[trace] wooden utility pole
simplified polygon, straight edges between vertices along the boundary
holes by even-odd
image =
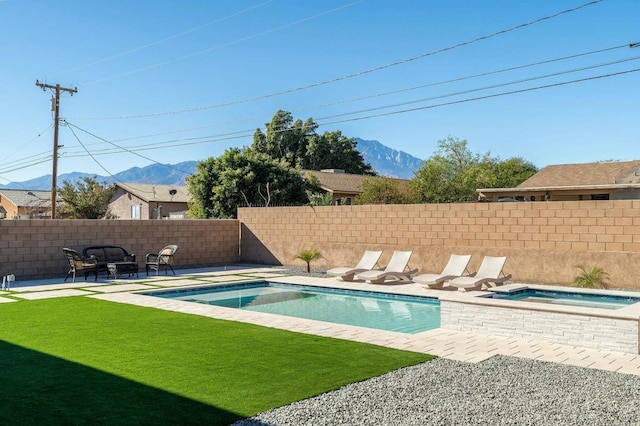
[[[46,91],[46,89],[52,89],[54,94],[52,97],[52,109],[54,112],[54,128],[53,151],[52,185],[51,194],[51,218],[56,219],[56,203],[57,181],[57,171],[58,149],[59,148],[58,141],[59,115],[59,110],[60,92],[64,91],[68,92],[72,95],[77,92],[77,88],[68,88],[62,87],[58,84],[52,85],[41,83],[37,79],[35,85]]]

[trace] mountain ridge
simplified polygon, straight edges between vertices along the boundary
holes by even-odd
[[[103,176],[91,173],[73,172],[59,175],[57,179],[59,185],[66,181],[74,184],[85,177],[94,177],[100,182],[114,183],[118,182],[141,183],[172,185],[184,185],[186,177],[196,172],[197,161],[186,161],[175,164],[153,164],[143,167],[135,167],[116,173],[111,176]],[[392,149],[376,140],[366,140],[359,138],[355,138],[358,143],[357,147],[364,159],[379,175],[405,179],[411,179],[418,168],[422,165],[423,161],[405,152]],[[47,190],[51,188],[51,173],[32,179],[20,182],[12,182],[8,184],[0,184],[0,189],[20,189]]]

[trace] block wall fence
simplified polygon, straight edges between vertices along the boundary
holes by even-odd
[[[312,263],[312,267],[324,268],[355,265],[365,249],[385,250],[380,264],[385,265],[393,250],[413,250],[410,266],[422,272],[441,272],[451,253],[473,254],[469,269],[476,271],[484,255],[508,257],[504,272],[512,274],[514,282],[568,285],[579,271],[575,265],[600,266],[610,275],[610,288],[640,289],[640,200],[617,200],[613,201],[590,201],[434,204],[256,208],[239,208],[238,215],[241,225],[241,260],[245,262],[304,266],[303,262],[293,258],[302,249],[318,248],[325,258]]]
[[[61,248],[68,247],[81,251],[84,247],[94,245],[116,245],[124,247],[131,253],[136,254],[139,265],[144,269],[144,256],[148,253],[157,253],[166,245],[175,244],[179,246],[175,259],[175,267],[180,268],[235,263],[239,262],[239,221],[233,220],[82,220],[0,220],[0,275],[15,274],[17,280],[59,276],[64,276],[69,269]]]

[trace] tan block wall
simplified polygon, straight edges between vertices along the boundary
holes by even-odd
[[[235,263],[239,262],[239,221],[233,220],[0,220],[0,275],[15,274],[17,280],[24,279],[65,275],[68,269],[62,248],[68,247],[81,251],[84,247],[94,245],[118,245],[137,255],[138,264],[144,269],[144,256],[148,253],[157,253],[166,245],[177,244],[179,248],[175,258],[175,267],[180,268]]]
[[[471,269],[476,270],[484,255],[508,256],[505,271],[512,274],[515,281],[537,283],[569,284],[578,271],[575,265],[600,266],[610,274],[611,288],[640,288],[640,200],[617,200],[613,201],[590,201],[395,205],[258,208],[240,208],[237,213],[241,224],[241,261],[302,266],[303,262],[292,258],[298,251],[314,247],[320,249],[325,258],[311,265],[322,268],[355,265],[365,249],[384,249],[382,261],[383,266],[394,249],[413,251],[411,266],[423,272],[440,272],[451,253],[472,254]]]

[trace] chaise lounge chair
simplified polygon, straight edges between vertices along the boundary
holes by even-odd
[[[355,267],[338,267],[327,270],[327,274],[329,275],[338,277],[344,281],[353,281],[355,275],[359,273],[374,269],[377,265],[378,261],[382,254],[382,251],[374,251],[366,250],[361,259]]]
[[[415,282],[424,285],[429,288],[435,288],[439,289],[442,288],[445,282],[455,278],[463,276],[467,270],[467,266],[472,255],[462,255],[452,254],[450,257],[448,262],[443,270],[440,274],[430,273],[418,275],[411,280]]]
[[[382,271],[374,270],[365,271],[356,275],[356,279],[363,280],[376,284],[384,283],[386,279],[390,277],[405,281],[410,281],[411,275],[417,272],[417,269],[412,270],[408,270],[408,263],[413,251],[394,251],[390,260],[386,268]]]
[[[483,284],[487,286],[491,284],[496,286],[502,284],[506,281],[511,278],[511,274],[507,275],[504,275],[503,268],[507,258],[505,257],[495,257],[485,256],[475,276],[467,276],[455,278],[448,281],[448,284],[452,286],[457,287],[459,291],[464,291],[481,290]]]

